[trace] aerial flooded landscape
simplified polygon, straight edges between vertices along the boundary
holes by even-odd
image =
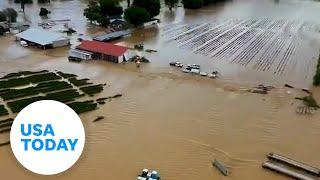
[[[160,1],[160,7],[154,4],[147,6],[149,0],[118,1],[112,0],[35,0],[21,5],[22,0],[0,0],[0,39],[0,171],[4,179],[150,179],[178,180],[243,179],[279,180],[286,179],[320,179],[320,158],[317,154],[319,149],[320,121],[319,107],[320,97],[320,10],[320,2],[309,0],[252,0],[208,1],[200,6],[192,7],[192,0],[172,1]],[[66,104],[80,115],[86,134],[86,142],[83,153],[77,163],[67,171],[53,176],[44,176],[28,172],[15,158],[10,147],[10,129],[16,115],[28,104],[45,99],[60,101]]]

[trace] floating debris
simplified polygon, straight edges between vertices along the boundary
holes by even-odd
[[[283,85],[288,88],[294,88],[294,87],[288,84]]]
[[[253,88],[254,89],[249,89],[248,91],[253,93],[264,94],[269,94],[267,93],[273,89],[275,88],[272,86],[267,86],[260,84],[259,85]]]
[[[8,142],[0,143],[0,147],[5,146],[10,144],[10,141],[6,141]]]
[[[278,165],[271,162],[267,162],[263,163],[262,167],[265,168],[281,173],[294,178],[302,180],[314,180],[314,179],[304,175],[291,170],[284,167]]]
[[[224,165],[224,163],[219,161],[215,159],[212,164],[213,164],[213,166],[217,168],[224,176],[228,176],[229,172],[228,168]]]
[[[93,122],[97,122],[102,120],[106,117],[102,116],[98,116],[94,121],[93,119]]]
[[[308,165],[304,163],[302,163],[287,157],[274,153],[270,153],[267,155],[268,159],[277,161],[293,167],[296,168],[303,170],[307,172],[315,175],[320,176],[320,169],[318,168],[313,167]]]
[[[141,174],[137,176],[139,177],[136,179],[141,180],[160,180],[160,176],[158,172],[153,170],[154,171],[150,171],[147,169],[143,169]]]
[[[149,49],[144,50],[149,53],[158,52],[157,50]]]

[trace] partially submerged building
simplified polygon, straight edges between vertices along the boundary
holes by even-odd
[[[67,46],[71,43],[70,42],[69,38],[63,36],[57,33],[51,32],[45,30],[39,29],[31,28],[27,30],[15,35],[17,40],[21,41],[25,41],[28,45],[32,45],[40,47],[44,49],[60,47]]]
[[[93,38],[95,41],[99,41],[104,42],[110,41],[124,37],[130,35],[132,33],[131,30],[121,30],[123,31],[119,31],[108,33],[107,33],[97,36]]]
[[[128,48],[121,46],[115,45],[110,43],[95,41],[89,41],[85,40],[81,42],[81,44],[74,49],[70,50],[69,55],[70,55],[69,59],[72,58],[76,58],[80,60],[96,59],[101,60],[112,61],[110,62],[120,63],[128,60]]]

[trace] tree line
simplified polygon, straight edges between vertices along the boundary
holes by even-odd
[[[161,7],[160,0],[127,0],[127,7],[124,11],[120,4],[120,0],[95,0],[89,2],[88,7],[84,10],[84,14],[87,19],[92,22],[96,22],[102,26],[107,27],[110,23],[110,19],[115,16],[120,16],[124,13],[124,17],[131,25],[137,26],[149,21],[150,21],[155,17],[160,14],[160,9]],[[180,1],[184,6],[184,8],[189,9],[197,9],[210,4],[225,1],[227,0],[164,0],[165,4],[169,9],[171,11]]]

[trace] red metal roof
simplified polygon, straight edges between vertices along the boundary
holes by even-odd
[[[80,45],[76,47],[76,48],[81,50],[93,52],[100,53],[108,55],[117,56],[122,56],[128,49],[128,48],[121,46],[116,45],[109,43],[102,42],[96,41],[91,41],[83,40]]]

